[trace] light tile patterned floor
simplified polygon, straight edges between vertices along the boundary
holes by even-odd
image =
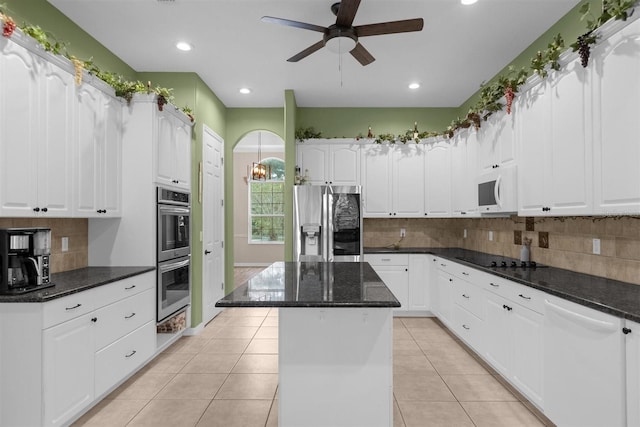
[[[144,426],[277,427],[277,330],[278,310],[272,309],[235,308],[226,310],[208,324],[199,336],[183,337],[74,424],[78,426]],[[394,318],[394,426],[405,427],[450,426],[454,427],[473,426],[542,426],[544,422],[528,409],[531,405],[504,384],[503,380],[472,355],[433,318]]]

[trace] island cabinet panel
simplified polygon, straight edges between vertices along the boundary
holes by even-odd
[[[594,214],[637,214],[640,210],[640,144],[640,88],[640,20],[635,20],[626,27],[596,45],[592,51],[590,68],[593,68],[593,121],[594,143]]]
[[[307,176],[308,183],[319,185],[360,185],[360,164],[361,160],[360,153],[360,144],[353,142],[341,142],[345,140],[326,140],[318,139],[301,142],[296,145],[297,155],[297,165],[300,169],[302,174]]]
[[[627,405],[627,426],[640,426],[640,323],[627,320],[625,323],[626,347],[626,385],[627,397],[626,401]]]
[[[279,357],[278,418],[280,427],[317,426],[350,427],[354,426],[389,427],[393,426],[392,361],[392,345],[393,321],[391,308],[279,308]]]
[[[72,183],[73,151],[72,138],[74,106],[74,86],[73,77],[68,71],[35,55],[25,48],[7,39],[0,48],[0,216],[23,216],[70,217],[72,210]]]

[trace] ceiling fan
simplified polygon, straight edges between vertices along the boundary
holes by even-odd
[[[361,0],[343,0],[332,5],[331,10],[336,17],[336,23],[328,27],[324,27],[307,23],[269,16],[262,17],[262,21],[310,30],[323,33],[323,39],[286,60],[290,62],[297,62],[322,48],[326,46],[331,50],[339,53],[348,52],[365,67],[376,59],[359,42],[360,37],[408,32],[421,31],[423,27],[423,18],[394,21],[356,26],[352,25]]]

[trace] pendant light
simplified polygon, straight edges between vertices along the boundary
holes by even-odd
[[[270,178],[271,174],[270,166],[262,164],[261,151],[261,137],[262,133],[260,131],[258,134],[258,162],[253,162],[251,170],[251,179],[255,181],[265,181]]]

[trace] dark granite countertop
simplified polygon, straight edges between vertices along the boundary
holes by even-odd
[[[277,262],[239,286],[232,292],[216,303],[216,307],[349,307],[353,308],[366,307],[401,307],[399,302],[369,264],[356,262],[334,262],[330,263],[316,262]]]
[[[110,283],[147,272],[155,270],[155,267],[88,267],[60,273],[55,273],[51,275],[51,282],[55,284],[54,286],[31,292],[15,295],[0,295],[0,303],[23,302],[29,303],[34,302],[39,303],[48,301],[92,288]]]
[[[365,254],[384,253],[418,253],[431,254],[457,262],[531,287],[570,301],[607,313],[640,323],[640,285],[628,283],[553,267],[529,269],[493,267],[488,267],[491,261],[495,261],[499,263],[504,260],[508,265],[515,259],[458,248],[402,248],[395,250],[388,248],[364,248]],[[479,263],[487,267],[477,265]]]

